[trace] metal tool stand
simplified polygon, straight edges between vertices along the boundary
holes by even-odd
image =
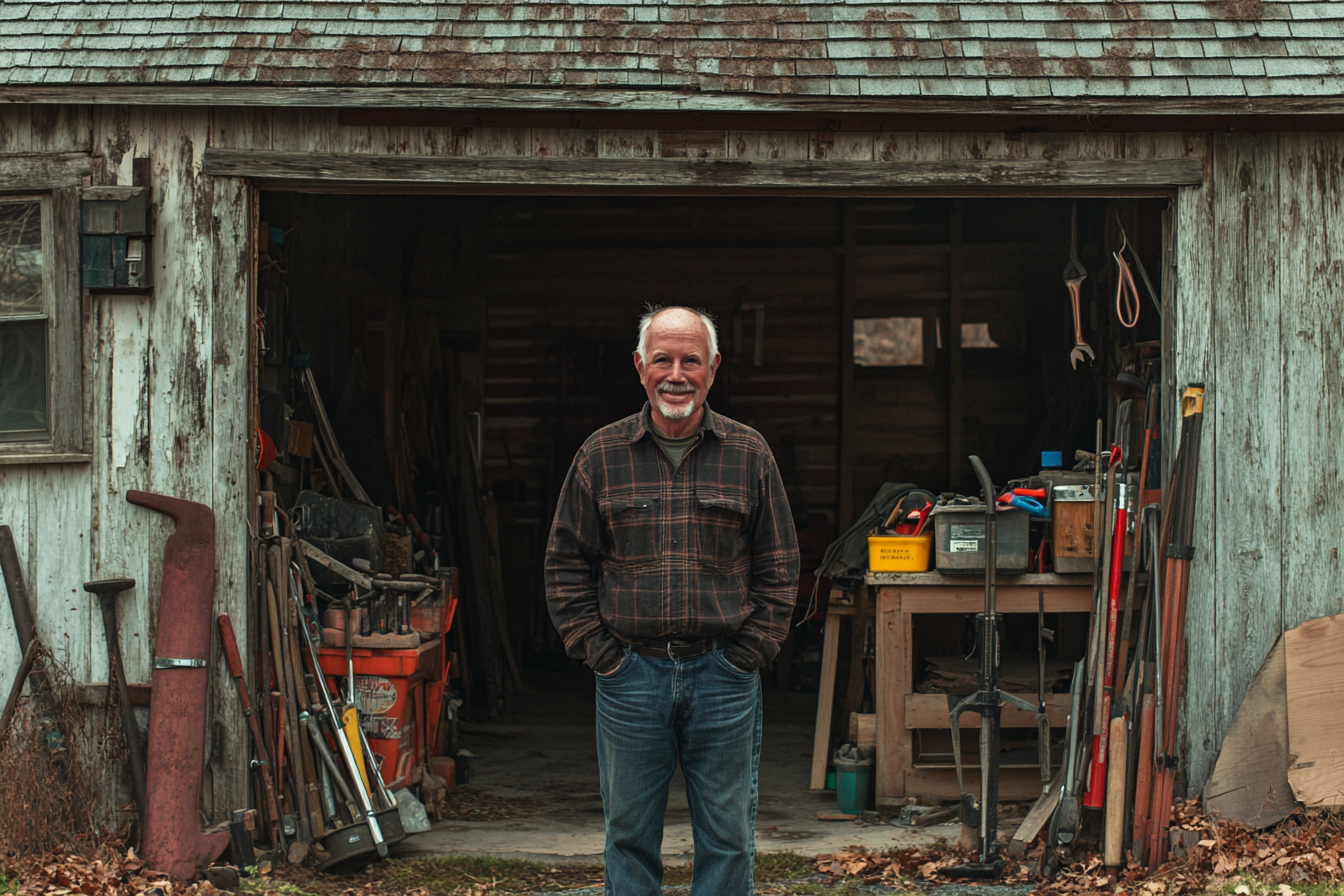
[[[996,849],[997,830],[1000,724],[1001,705],[1008,703],[1038,717],[1042,715],[1038,707],[997,688],[1001,658],[1002,618],[996,611],[995,588],[996,558],[996,498],[992,483],[983,464],[976,455],[969,458],[981,486],[985,502],[985,610],[976,616],[976,649],[979,653],[978,691],[963,697],[949,696],[952,742],[959,785],[962,791],[961,814],[962,824],[978,829],[978,861],[947,869],[944,873],[951,877],[993,879],[1001,875],[1006,863]],[[960,717],[966,710],[980,714],[980,792],[978,797],[965,792],[960,745]]]

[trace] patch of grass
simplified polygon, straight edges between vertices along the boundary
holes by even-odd
[[[549,864],[532,861],[481,856],[444,855],[390,860],[349,875],[322,875],[307,869],[285,867],[273,875],[244,878],[240,887],[242,893],[275,896],[337,896],[371,883],[370,896],[379,896],[426,890],[436,896],[530,893],[600,887],[604,876],[601,864]],[[814,859],[794,853],[758,853],[755,866],[755,878],[761,885],[757,891],[765,896],[810,896],[814,894],[848,894],[858,885],[851,880],[838,884],[799,880],[815,874]],[[665,887],[687,887],[694,873],[690,863],[667,866],[664,881]]]
[[[315,896],[315,895],[291,883],[269,877],[256,876],[241,878],[238,892],[249,894],[278,894],[278,896]]]
[[[783,883],[776,885],[757,886],[757,896],[841,896],[857,892],[860,885],[857,880],[851,879],[833,883],[824,882]]]
[[[601,865],[549,865],[533,861],[482,856],[448,856],[390,860],[381,876],[384,887],[424,888],[433,893],[451,893],[463,888],[487,886],[501,893],[516,891],[575,889],[601,882]]]
[[[1209,892],[1222,896],[1236,896],[1238,889],[1244,887],[1243,894],[1249,891],[1248,896],[1287,896],[1287,891],[1280,889],[1284,885],[1262,881],[1244,874],[1210,888]],[[1344,888],[1331,884],[1299,883],[1288,885],[1295,896],[1344,896]]]
[[[692,863],[665,864],[663,882],[665,887],[689,886],[691,882],[693,867]]]
[[[754,877],[757,882],[783,881],[807,877],[816,873],[815,859],[790,852],[778,852],[776,853],[757,853],[755,857],[755,868]]]

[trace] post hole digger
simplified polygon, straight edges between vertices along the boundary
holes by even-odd
[[[997,520],[995,491],[987,471],[979,457],[972,455],[969,459],[981,487],[985,504],[985,610],[975,617],[975,649],[979,655],[976,693],[964,696],[949,696],[953,752],[961,798],[961,818],[963,825],[977,829],[978,861],[947,869],[945,873],[950,877],[993,879],[1001,875],[1005,865],[996,845],[998,820],[1000,719],[1001,705],[1007,703],[1040,718],[1045,715],[1040,708],[998,688],[1003,632],[1002,618],[996,611]],[[960,742],[960,718],[968,710],[979,714],[980,791],[978,796],[967,793],[964,786]],[[1039,745],[1040,761],[1048,765],[1049,741]]]

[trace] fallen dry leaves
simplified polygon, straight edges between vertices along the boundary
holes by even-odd
[[[1344,882],[1344,816],[1320,809],[1302,809],[1268,830],[1254,831],[1232,822],[1221,822],[1204,814],[1198,800],[1179,802],[1173,807],[1169,822],[1190,848],[1180,849],[1155,873],[1133,861],[1117,873],[1109,874],[1098,853],[1081,854],[1049,881],[1033,880],[1032,867],[1043,849],[1038,843],[1022,862],[1008,860],[1000,884],[1036,883],[1034,894],[1074,894],[1104,892],[1142,896],[1174,896],[1201,891],[1210,883],[1245,873],[1268,884],[1280,884],[1282,894],[1289,892],[1291,882]],[[817,857],[816,868],[836,878],[850,878],[897,888],[911,886],[914,881],[948,882],[947,869],[975,859],[975,855],[950,844],[877,853],[860,847]]]
[[[114,842],[92,848],[92,857],[60,851],[38,856],[8,855],[4,857],[3,873],[15,888],[11,892],[28,896],[66,896],[73,893],[85,896],[129,896],[133,894],[151,894],[155,896],[216,896],[222,892],[205,880],[188,883],[173,880],[166,874],[149,869],[133,850],[124,850]]]

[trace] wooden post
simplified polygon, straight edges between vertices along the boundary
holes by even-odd
[[[853,336],[855,296],[857,285],[857,262],[855,216],[853,202],[845,199],[842,203],[842,247],[840,297],[840,384],[839,409],[837,525],[835,531],[845,531],[853,521],[854,406],[853,388],[854,374],[854,353]]]
[[[901,607],[901,589],[897,587],[877,587],[876,592],[876,673],[877,747],[875,773],[875,793],[878,807],[900,801],[905,795],[905,770],[909,761],[910,731],[906,728],[905,707],[906,684],[910,676],[906,628]]]
[[[947,488],[954,491],[960,488],[963,459],[962,434],[964,418],[964,402],[962,376],[962,349],[961,340],[963,287],[963,200],[957,199],[952,202],[949,238],[949,324],[947,336],[949,351],[948,468]]]
[[[810,784],[811,790],[824,790],[832,714],[833,708],[841,615],[829,611],[824,625],[821,675],[814,741],[813,757]]]

